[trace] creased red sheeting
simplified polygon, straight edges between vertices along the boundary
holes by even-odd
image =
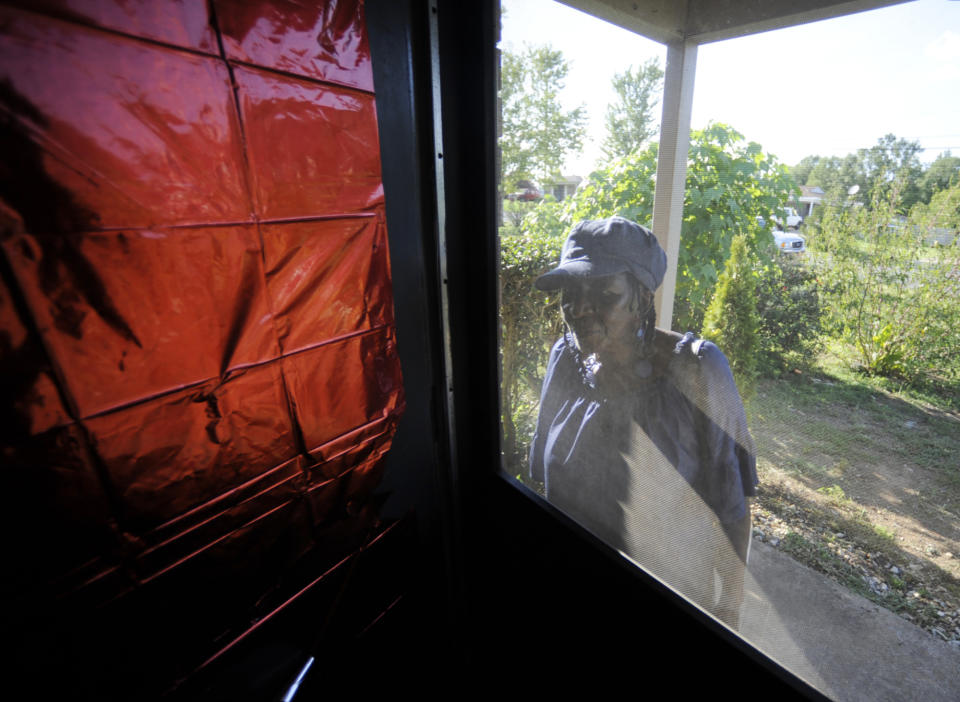
[[[241,67],[235,71],[247,139],[255,199],[264,218],[297,218],[332,209],[342,212],[368,210],[382,201],[377,127],[373,95]],[[318,139],[320,130],[326,136]]]
[[[23,291],[82,416],[89,416],[189,385],[219,378],[224,371],[277,358],[279,349],[264,283],[257,226],[253,224],[233,227],[126,230],[11,237],[3,245],[16,270]]]
[[[7,4],[67,19],[177,46],[217,54],[217,42],[215,32],[209,21],[206,0],[11,0],[7,0]]]
[[[36,145],[37,168],[64,191],[59,215],[70,219],[60,225],[68,231],[89,227],[132,227],[248,220],[252,212],[244,182],[242,140],[226,64],[214,57],[200,56],[18,10],[1,8],[0,16],[4,32],[0,47],[4,86],[18,129]],[[50,233],[27,226],[32,235]]]
[[[362,14],[362,4],[358,2],[314,2],[280,1],[214,0],[221,23],[225,48],[229,58],[307,77],[372,91],[373,86],[369,47]]]
[[[332,339],[358,330],[393,324],[393,311],[389,288],[377,283],[389,277],[385,229],[379,216],[362,217],[262,225],[267,288],[273,302],[274,322],[281,347],[287,352],[308,348],[316,342],[315,326],[322,326]]]
[[[204,618],[211,633],[244,628],[237,612],[254,619],[261,596],[295,580],[293,566],[309,552],[340,558],[361,542],[376,514],[371,498],[404,403],[396,349],[373,85],[362,2],[212,2],[182,2],[46,0],[0,8],[0,317],[0,371],[5,388],[2,445],[4,487],[19,503],[3,517],[18,536],[5,602],[38,601],[46,595],[102,604],[118,598],[165,598],[182,587],[195,602],[183,610]],[[224,604],[218,590],[231,578],[243,579]]]

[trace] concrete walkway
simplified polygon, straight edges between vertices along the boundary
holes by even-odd
[[[744,603],[741,614],[741,636],[831,698],[843,702],[878,702],[910,700],[938,702],[957,702],[960,698],[960,650],[868,600],[853,594],[824,576],[802,565],[770,546],[754,540],[751,550]]]

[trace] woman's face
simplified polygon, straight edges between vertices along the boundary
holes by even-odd
[[[564,318],[576,337],[581,353],[585,358],[595,353],[599,362],[625,366],[632,360],[636,346],[636,334],[641,325],[641,319],[649,305],[649,292],[642,290],[640,300],[635,299],[634,286],[627,273],[619,273],[613,275],[583,279],[564,288],[561,301]]]

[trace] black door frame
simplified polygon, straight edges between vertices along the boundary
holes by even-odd
[[[409,408],[390,459],[394,475],[411,480],[415,463],[429,533],[443,562],[445,634],[464,665],[499,665],[546,672],[570,664],[584,671],[618,665],[635,676],[654,671],[678,693],[701,691],[704,685],[726,685],[755,694],[824,699],[817,691],[698,610],[500,471],[497,251],[497,86],[499,7],[497,0],[366,0],[372,45],[397,315],[398,339]]]

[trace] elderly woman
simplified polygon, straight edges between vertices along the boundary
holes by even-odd
[[[650,231],[621,217],[577,223],[564,243],[560,265],[536,280],[538,289],[561,291],[561,310],[568,330],[551,351],[543,388],[536,432],[530,451],[530,475],[544,483],[548,500],[683,594],[734,628],[738,626],[750,529],[748,496],[754,495],[757,482],[753,443],[747,429],[745,413],[725,356],[714,344],[656,328],[653,295],[666,270],[666,256]]]

